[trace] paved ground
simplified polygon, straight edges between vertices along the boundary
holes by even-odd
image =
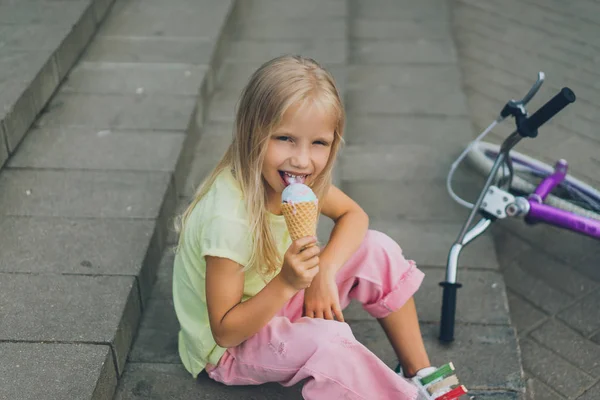
[[[106,0],[43,0],[39,9],[13,0],[0,5],[0,32],[21,32],[0,47],[0,63],[8,62],[10,79],[0,79],[1,101],[11,103],[15,80],[24,55],[38,54],[27,43],[43,48],[41,38],[72,37],[81,41],[65,40],[37,78],[23,76],[26,104],[3,115],[0,164],[11,154],[0,174],[0,316],[0,398],[110,399],[119,379],[116,399],[212,398],[299,398],[299,390],[276,386],[226,388],[203,377],[194,383],[183,369],[176,354],[177,323],[172,309],[170,275],[172,264],[170,219],[192,194],[194,187],[211,168],[230,138],[235,102],[245,80],[260,61],[290,51],[313,56],[330,68],[341,85],[348,110],[347,144],[337,169],[336,183],[357,200],[371,216],[372,227],[392,235],[428,275],[416,298],[427,346],[435,364],[454,359],[463,380],[477,399],[521,399],[521,358],[527,375],[529,400],[599,398],[600,290],[600,250],[597,243],[558,230],[505,223],[467,248],[461,259],[457,341],[447,348],[436,341],[442,279],[447,252],[467,212],[450,201],[443,182],[449,164],[482,125],[494,116],[508,98],[521,96],[541,68],[549,77],[533,108],[564,84],[572,87],[579,100],[541,132],[539,139],[523,143],[522,150],[545,159],[568,158],[576,175],[598,183],[600,137],[593,127],[600,98],[596,81],[598,2],[535,1],[515,2],[460,0],[441,4],[436,1],[361,0],[253,1],[191,0],[117,0],[88,48],[19,146],[24,131],[69,68],[63,65],[85,46],[111,2]],[[393,367],[393,353],[378,325],[353,304],[344,312],[358,338]],[[473,196],[482,178],[462,169],[455,182],[461,196]],[[58,20],[78,13],[84,16],[69,37]],[[63,10],[43,13],[49,24],[37,14],[46,7]],[[500,128],[492,138],[499,140],[505,132]],[[331,225],[323,224],[323,237]]]
[[[554,0],[496,1],[456,0],[453,9],[453,24],[466,94],[477,132],[485,128],[508,99],[523,97],[540,70],[546,73],[546,82],[532,103],[532,111],[564,86],[569,86],[576,94],[578,100],[541,130],[537,139],[522,142],[519,150],[552,163],[559,158],[568,159],[573,175],[600,187],[600,136],[598,107],[600,103],[600,75],[598,67],[600,60],[600,2],[586,0],[574,2]],[[530,398],[537,400],[576,399],[600,399],[600,247],[596,241],[567,232],[543,226],[528,228],[514,220],[495,231],[497,251],[508,289],[512,320],[518,330],[524,369],[529,379]],[[505,129],[498,129],[492,141],[496,142],[511,128],[508,123]]]

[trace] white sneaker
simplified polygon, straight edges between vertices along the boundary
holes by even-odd
[[[427,397],[427,394],[423,392],[423,387],[419,383],[415,381],[415,378],[423,378],[436,371],[438,369],[435,367],[428,367],[422,369],[418,371],[415,377],[411,378],[411,383],[415,386],[417,387],[419,394],[416,400],[429,400],[429,397]]]

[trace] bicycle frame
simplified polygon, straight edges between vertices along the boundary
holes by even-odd
[[[575,101],[575,96],[570,89],[564,88],[530,117],[525,106],[540,88],[545,76],[541,71],[536,82],[524,98],[520,101],[511,100],[506,104],[497,120],[499,122],[510,115],[515,117],[517,128],[503,143],[482,189],[448,255],[445,281],[439,283],[443,290],[439,341],[450,342],[454,340],[454,331],[457,291],[462,285],[457,282],[457,269],[459,257],[463,247],[485,232],[496,219],[524,215],[528,223],[543,222],[592,236],[600,235],[600,222],[579,216],[543,204],[544,198],[566,177],[567,163],[562,160],[558,162],[552,175],[544,179],[529,198],[516,197],[508,192],[512,178],[512,164],[509,154],[511,149],[525,137],[536,137],[538,128],[569,104]],[[498,171],[506,163],[510,172],[509,178],[499,187],[493,185]],[[480,213],[482,217],[475,225],[471,227],[476,213]]]

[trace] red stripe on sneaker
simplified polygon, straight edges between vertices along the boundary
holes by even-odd
[[[467,390],[465,386],[461,385],[462,386],[457,387],[449,392],[446,393],[441,396],[436,398],[435,400],[454,400],[463,395],[467,393]]]

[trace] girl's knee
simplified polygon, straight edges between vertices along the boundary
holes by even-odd
[[[303,359],[315,357],[320,357],[324,354],[328,354],[335,349],[338,349],[340,345],[347,346],[354,344],[356,340],[348,324],[335,321],[316,318],[303,317],[295,322],[295,324],[301,324],[302,335],[295,340],[294,343],[284,343],[278,345],[283,349],[273,348],[273,351],[283,354],[286,348],[295,348],[294,353],[299,352],[304,354]]]

